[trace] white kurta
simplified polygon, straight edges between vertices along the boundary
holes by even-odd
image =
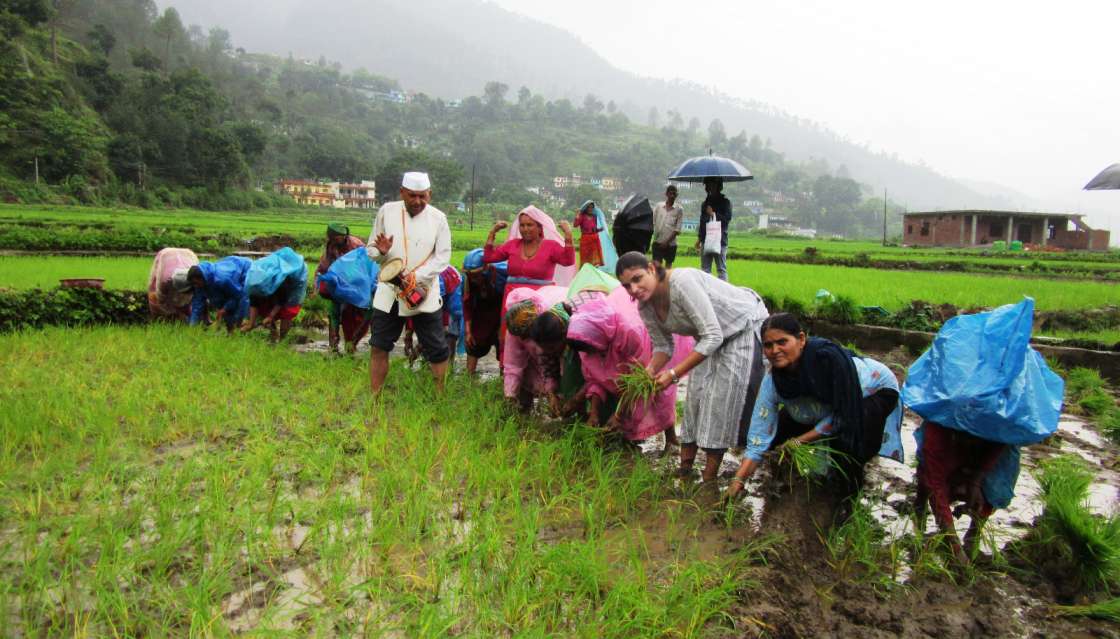
[[[403,317],[441,310],[442,304],[437,278],[450,264],[451,252],[451,237],[445,214],[435,207],[428,205],[416,216],[410,216],[401,200],[384,204],[377,212],[366,250],[372,259],[382,264],[391,258],[399,258],[405,261],[405,272],[414,272],[417,282],[427,289],[427,297],[417,308],[410,308],[403,303],[398,306],[398,314]],[[389,284],[379,283],[373,298],[373,308],[388,313],[397,300],[398,288]],[[380,233],[392,237],[392,246],[386,254],[381,254],[375,246],[375,239]]]

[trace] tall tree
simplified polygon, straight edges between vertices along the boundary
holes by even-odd
[[[164,46],[164,65],[169,70],[173,69],[171,54],[173,41],[185,37],[184,29],[178,13],[173,7],[168,7],[160,17],[152,25],[152,32],[161,39]]]

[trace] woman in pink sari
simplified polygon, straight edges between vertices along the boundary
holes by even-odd
[[[187,277],[187,273],[190,267],[199,264],[198,258],[191,249],[169,247],[161,250],[156,254],[150,273],[147,292],[151,317],[186,321],[189,317],[192,298],[194,291]]]
[[[585,383],[584,394],[591,403],[588,422],[593,425],[600,423],[609,401],[618,399],[619,391],[616,380],[634,361],[644,366],[652,357],[652,343],[636,305],[621,286],[607,298],[585,303],[573,314],[568,327],[567,340],[570,347],[579,351]],[[619,408],[607,423],[630,441],[643,440],[664,431],[666,438],[666,449],[678,441],[673,429],[676,419],[676,385],[670,385],[646,402],[640,402],[626,409]]]
[[[483,262],[488,263],[508,261],[507,278],[502,309],[503,319],[509,307],[509,299],[512,292],[522,288],[537,289],[547,286],[567,287],[576,274],[576,259],[571,228],[566,221],[561,221],[560,232],[552,218],[531,204],[519,213],[516,226],[511,227],[507,241],[499,246],[493,246],[497,232],[509,226],[505,221],[499,221],[492,227],[484,248]]]
[[[556,286],[545,286],[538,288],[522,287],[506,297],[510,308],[508,330],[503,346],[503,370],[504,394],[507,400],[514,402],[525,412],[531,410],[534,398],[541,396],[548,397],[554,410],[558,408],[559,402],[557,395],[559,385],[557,377],[546,372],[547,356],[541,347],[530,338],[529,331],[537,316],[566,298],[567,288]]]

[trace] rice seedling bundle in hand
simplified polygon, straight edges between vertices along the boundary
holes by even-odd
[[[629,411],[639,402],[646,402],[653,398],[657,391],[657,384],[655,379],[645,366],[636,361],[630,363],[626,372],[620,374],[616,381],[619,391],[619,411]]]
[[[796,472],[801,478],[816,477],[823,477],[830,469],[841,472],[839,460],[843,453],[821,441],[806,443],[802,443],[795,440],[789,440],[779,448],[779,464],[788,463],[792,472]]]

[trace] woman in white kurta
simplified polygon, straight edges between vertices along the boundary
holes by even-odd
[[[707,452],[703,477],[705,481],[715,480],[726,449],[737,444],[744,411],[750,415],[751,387],[757,388],[757,379],[751,380],[762,358],[758,330],[768,315],[760,296],[751,289],[734,286],[696,269],[689,268],[666,270],[659,264],[650,262],[643,253],[629,252],[619,259],[616,269],[620,282],[639,303],[640,314],[652,338],[654,354],[648,368],[656,377],[659,388],[664,388],[690,373],[684,420],[681,427],[681,472],[691,473],[699,447]],[[673,334],[697,338],[693,350],[676,366],[665,368],[674,352]]]

